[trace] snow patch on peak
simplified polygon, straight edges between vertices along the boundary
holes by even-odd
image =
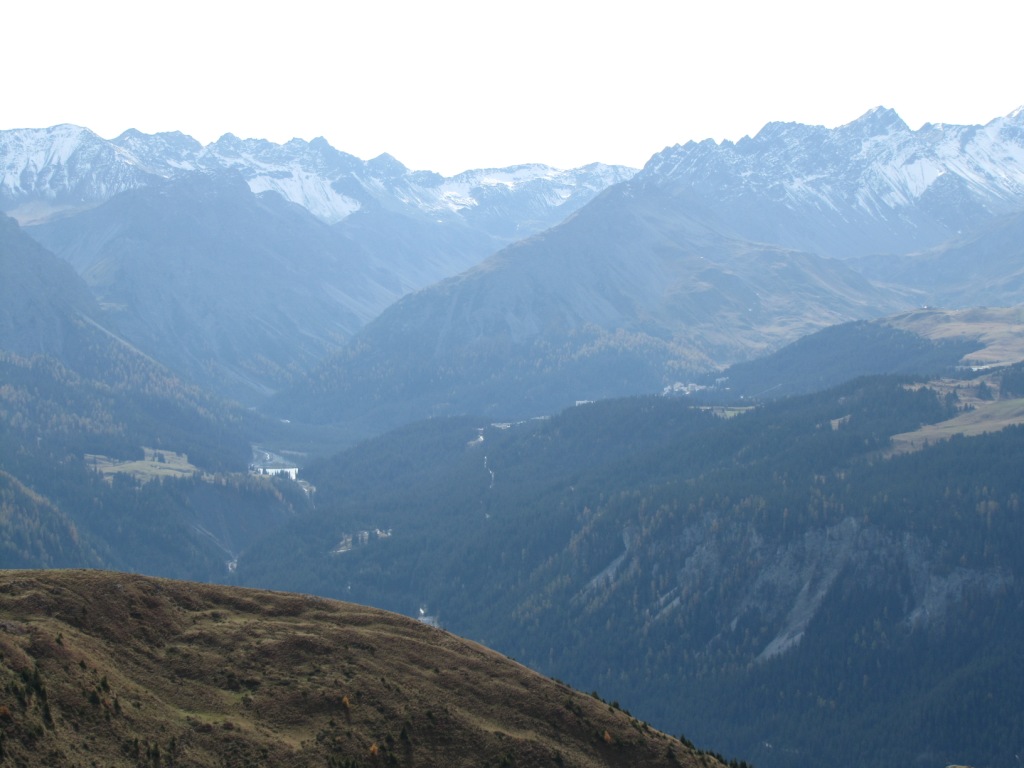
[[[995,119],[991,122],[1006,122],[1024,126],[1024,104],[1009,112],[1005,117]]]
[[[135,129],[128,129],[109,143],[119,149],[121,159],[125,162],[142,166],[151,172],[164,176],[174,175],[176,170],[191,170],[195,168],[195,159],[202,150],[202,145],[192,137],[177,131],[146,134]]]
[[[132,170],[126,172],[105,170],[93,171],[98,166],[104,166],[119,154],[119,150],[86,128],[68,124],[42,129],[22,129],[0,132],[0,168],[2,175],[0,182],[0,197],[4,210],[12,211],[24,203],[39,202],[51,206],[57,201],[61,207],[77,203],[79,198],[90,199],[121,183],[112,177],[120,175],[132,176]],[[75,187],[83,176],[87,178],[85,191],[76,191]]]
[[[25,129],[5,132],[5,154],[12,153],[19,155],[25,160],[23,167],[38,169],[50,164],[65,165],[86,139],[100,139],[87,129],[68,123],[43,129]]]
[[[252,193],[275,192],[289,201],[302,206],[315,216],[328,223],[337,223],[361,208],[360,203],[335,191],[327,179],[296,166],[287,175],[273,174],[256,175],[247,180]]]
[[[449,182],[455,184],[474,184],[478,186],[496,186],[513,187],[519,184],[540,179],[552,180],[563,172],[542,164],[525,164],[504,168],[491,168],[466,171],[451,178]]]
[[[557,208],[583,193],[589,198],[613,184],[627,180],[637,173],[636,169],[593,163],[584,167],[568,170],[560,170],[544,164],[526,164],[507,167],[466,171],[448,179],[441,179],[431,190],[423,189],[420,193],[420,201],[430,210],[455,212],[488,204],[501,199],[509,200],[517,196],[532,197],[546,207]]]
[[[744,139],[734,145],[690,142],[655,155],[645,167],[642,176],[661,184],[674,179],[700,185],[714,179],[719,187],[741,195],[744,188],[762,194],[781,183],[788,191],[785,197],[820,198],[815,207],[841,208],[842,199],[855,201],[859,207],[876,215],[886,208],[898,208],[913,204],[940,178],[950,173],[958,176],[983,197],[1017,195],[1024,191],[1024,134],[1015,126],[1008,129],[1009,118],[1001,118],[984,127],[927,125],[913,132],[892,109],[876,107],[852,122],[834,129],[790,123],[769,123],[752,139]]]

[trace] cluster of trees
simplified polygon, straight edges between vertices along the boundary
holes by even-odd
[[[1008,367],[1000,372],[999,377],[1000,392],[1005,397],[1013,397],[1015,398],[1024,397],[1024,362]]]

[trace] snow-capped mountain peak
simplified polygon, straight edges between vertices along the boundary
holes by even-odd
[[[709,208],[743,237],[841,256],[891,248],[893,243],[934,244],[956,234],[947,221],[979,221],[1018,209],[1024,202],[1024,119],[1020,110],[982,126],[926,125],[913,132],[894,110],[878,106],[851,122],[833,129],[790,123],[770,123],[754,136],[735,142],[703,142],[671,147],[654,156],[636,178],[637,183],[672,186]],[[831,220],[820,218],[820,212],[831,212]],[[815,220],[817,231],[802,222]]]
[[[168,168],[186,170],[194,168],[194,158],[202,148],[201,144],[191,137],[179,132],[171,132],[148,135],[134,129],[128,129],[110,143],[126,151],[124,157],[127,162],[135,161],[157,173]]]
[[[44,219],[60,211],[88,206],[122,191],[143,185],[154,176],[132,153],[113,143],[104,140],[88,129],[67,124],[40,129],[22,129],[0,132],[0,167],[3,175],[0,184],[0,209],[10,213],[23,222]]]
[[[273,193],[303,207],[326,223],[337,223],[369,204],[409,210],[410,215],[457,216],[469,209],[489,209],[501,195],[501,206],[528,206],[531,218],[542,214],[537,226],[556,223],[609,185],[630,178],[636,170],[596,164],[565,172],[539,165],[469,171],[449,179],[431,172],[411,171],[388,153],[366,161],[335,149],[322,136],[308,142],[297,138],[280,145],[261,139],[244,139],[228,133],[206,146],[179,132],[147,134],[131,129],[109,142],[82,127],[63,125],[49,128],[0,132],[0,166],[3,170],[0,208],[25,222],[42,220],[59,211],[93,206],[122,191],[188,173],[230,171],[241,174],[255,194]]]

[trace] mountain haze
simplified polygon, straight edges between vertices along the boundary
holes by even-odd
[[[912,285],[918,293],[921,302],[933,306],[955,309],[983,306],[995,307],[1019,304],[1024,293],[1024,212],[1000,217],[974,230],[962,234],[939,246],[898,256],[868,257],[851,265],[867,277],[890,284]]]
[[[376,281],[325,223],[277,196],[255,197],[239,176],[195,174],[126,192],[72,218],[64,218],[33,228],[33,235],[70,262],[90,286],[105,309],[106,320],[134,344],[190,380],[243,401],[263,395],[318,359],[353,333],[396,295]]]
[[[539,165],[472,171],[447,179],[431,172],[412,172],[387,154],[366,162],[334,149],[322,139],[276,144],[226,135],[206,148],[181,133],[147,135],[131,130],[108,143],[86,129],[64,125],[48,129],[0,131],[0,207],[24,223],[35,238],[73,264],[101,300],[108,324],[176,372],[225,396],[252,404],[289,383],[401,296],[469,268],[507,243],[555,224],[609,185],[633,175],[630,169],[595,164],[566,172]]]
[[[683,210],[668,188],[628,181],[609,190],[560,226],[503,250],[473,270],[402,299],[365,327],[340,354],[309,376],[309,382],[272,405],[281,416],[344,421],[362,413],[392,425],[403,419],[467,411],[519,418],[559,409],[575,401],[654,391],[705,371],[764,353],[825,325],[886,314],[908,305],[907,293],[874,285],[837,260],[729,237]]]
[[[61,355],[68,344],[72,323],[85,322],[100,315],[99,306],[87,285],[66,262],[53,255],[24,233],[13,219],[0,214],[0,349],[24,356],[39,354]]]

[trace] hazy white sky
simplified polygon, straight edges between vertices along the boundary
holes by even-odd
[[[639,166],[663,147],[693,139],[738,139],[777,119],[834,126],[851,121],[875,105],[891,106],[915,129],[925,122],[984,123],[1024,105],[1020,34],[1024,26],[1024,4],[1018,0],[958,2],[739,0],[728,2],[501,0],[366,0],[354,2],[183,0],[168,3],[53,1],[6,3],[2,16],[0,128],[40,127],[66,122],[87,126],[108,139],[131,127],[149,133],[177,129],[207,144],[226,132],[276,141],[324,136],[334,147],[366,159],[387,151],[411,168],[436,170],[448,175],[470,168],[538,161],[565,168],[596,161]]]

